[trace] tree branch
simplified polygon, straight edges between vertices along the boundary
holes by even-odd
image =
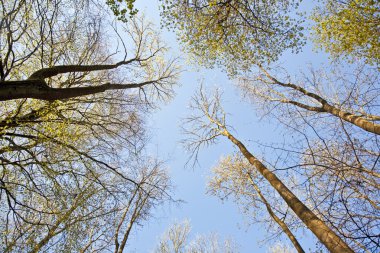
[[[95,65],[67,65],[55,66],[47,68],[43,68],[33,73],[28,79],[30,80],[39,79],[43,79],[55,76],[61,74],[76,72],[88,72],[114,69],[120,66],[125,65],[126,65],[135,61],[138,61],[138,59],[134,58],[131,59],[126,61],[121,61],[115,64]]]
[[[10,81],[0,82],[0,101],[5,101],[14,99],[27,98],[31,98],[49,101],[60,100],[100,93],[104,92],[108,90],[121,90],[135,88],[140,88],[146,85],[155,83],[159,83],[163,78],[160,79],[152,80],[139,83],[115,84],[108,83],[97,86],[80,87],[66,88],[52,88],[48,86],[45,81],[38,79],[30,79],[22,81]]]

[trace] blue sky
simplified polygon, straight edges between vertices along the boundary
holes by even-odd
[[[190,114],[188,107],[191,97],[198,88],[200,79],[207,86],[215,86],[220,87],[224,94],[223,99],[223,106],[230,115],[228,121],[234,126],[236,135],[249,147],[255,149],[253,145],[255,141],[266,142],[282,141],[284,137],[274,124],[268,120],[260,120],[253,108],[249,103],[242,101],[238,91],[224,73],[218,70],[204,70],[194,71],[194,67],[183,65],[185,71],[182,75],[179,82],[181,86],[176,88],[176,96],[170,103],[161,106],[161,109],[154,113],[148,123],[152,138],[150,148],[150,152],[162,159],[166,160],[174,183],[176,187],[174,193],[176,198],[186,201],[178,207],[174,205],[162,207],[156,210],[153,217],[136,230],[131,238],[128,252],[151,252],[157,244],[160,236],[175,221],[181,221],[188,218],[191,222],[193,235],[212,232],[216,232],[223,238],[232,238],[239,246],[240,252],[244,253],[248,252],[267,253],[268,243],[259,243],[265,238],[266,232],[261,226],[253,225],[247,226],[248,219],[240,213],[237,205],[230,201],[222,202],[216,198],[206,194],[206,185],[211,169],[218,161],[221,156],[232,153],[233,149],[231,144],[223,140],[214,146],[203,150],[199,158],[199,167],[193,168],[186,168],[185,166],[188,156],[179,142],[183,137],[180,131],[180,120]],[[280,60],[290,73],[305,67],[307,63],[319,64],[326,61],[326,57],[313,52],[309,45],[300,55],[285,54]],[[141,0],[137,2],[137,9],[145,12],[146,17],[151,20],[159,27],[158,0]],[[171,55],[183,57],[173,34],[163,30],[163,40],[171,46]],[[302,234],[301,242],[306,250],[310,247],[314,247],[311,233]],[[280,238],[283,242],[288,243],[287,238]]]

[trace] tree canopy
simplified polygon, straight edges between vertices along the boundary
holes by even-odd
[[[141,16],[129,19],[127,23],[114,21],[106,5],[101,1],[32,1],[17,0],[13,1],[1,1],[0,32],[0,104],[0,204],[1,252],[35,252],[46,251],[83,252],[115,249],[115,253],[123,251],[132,228],[149,217],[153,209],[164,202],[172,201],[170,196],[171,182],[162,162],[148,156],[145,151],[146,139],[145,118],[159,101],[170,99],[179,71],[176,62],[165,55],[167,51],[153,25]]]
[[[380,65],[380,32],[379,28],[380,24],[380,4],[378,1],[366,0],[331,1],[323,1],[323,5],[316,9],[312,17],[315,22],[314,28],[315,36],[315,41],[319,47],[324,49],[335,57],[341,57],[350,58],[352,62],[358,59],[364,59],[368,64]]]
[[[175,30],[178,34],[178,38],[186,52],[190,53],[192,60],[210,67],[215,65],[222,66],[232,72],[242,69],[249,69],[252,64],[272,62],[277,60],[284,50],[290,49],[297,52],[303,44],[302,22],[292,15],[297,9],[298,1],[266,1],[234,0],[218,1],[220,0],[184,1],[163,1],[163,24]]]

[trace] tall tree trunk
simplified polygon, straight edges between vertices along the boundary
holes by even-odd
[[[321,220],[305,205],[282,183],[282,181],[254,156],[249,152],[243,144],[226,130],[224,130],[222,134],[227,137],[230,141],[238,147],[240,151],[245,157],[275,189],[285,201],[288,205],[303,222],[326,247],[331,253],[354,253],[354,251],[332,230]]]

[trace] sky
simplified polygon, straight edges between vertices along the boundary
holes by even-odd
[[[217,69],[210,70],[202,69],[195,70],[195,66],[188,66],[184,59],[182,63],[184,71],[179,81],[180,86],[175,88],[176,95],[170,103],[161,105],[160,109],[153,113],[148,122],[151,138],[149,152],[167,161],[166,165],[169,169],[175,188],[173,192],[175,198],[183,200],[183,204],[160,207],[154,211],[153,216],[134,231],[127,249],[128,252],[152,252],[158,242],[160,237],[171,224],[176,221],[190,220],[192,228],[192,235],[203,234],[215,232],[222,238],[229,238],[236,242],[241,253],[253,252],[258,253],[265,253],[275,241],[264,241],[267,232],[261,225],[255,224],[248,225],[249,218],[243,216],[236,204],[231,201],[222,202],[215,197],[206,194],[206,186],[208,179],[211,175],[210,170],[218,161],[221,156],[230,154],[234,151],[233,147],[229,142],[222,140],[216,145],[202,150],[199,159],[199,166],[194,168],[185,166],[189,156],[179,142],[184,138],[180,130],[181,120],[191,113],[188,107],[191,98],[199,88],[200,79],[205,86],[221,88],[223,95],[223,106],[229,114],[228,121],[234,128],[234,134],[250,148],[254,148],[255,141],[266,142],[274,142],[284,139],[283,133],[268,119],[261,120],[251,105],[243,100],[238,91],[224,73]],[[290,73],[304,68],[308,63],[321,64],[326,60],[326,56],[314,52],[311,46],[306,46],[301,54],[295,56],[285,53],[280,60]],[[139,0],[136,8],[145,13],[146,17],[154,22],[158,28],[160,27],[158,6],[159,0]],[[185,58],[180,49],[173,33],[163,30],[162,35],[163,40],[171,47],[171,55]],[[301,243],[306,250],[314,247],[311,233],[306,233],[302,235]],[[287,238],[281,237],[282,241],[289,244]],[[310,8],[309,5],[302,8]]]

